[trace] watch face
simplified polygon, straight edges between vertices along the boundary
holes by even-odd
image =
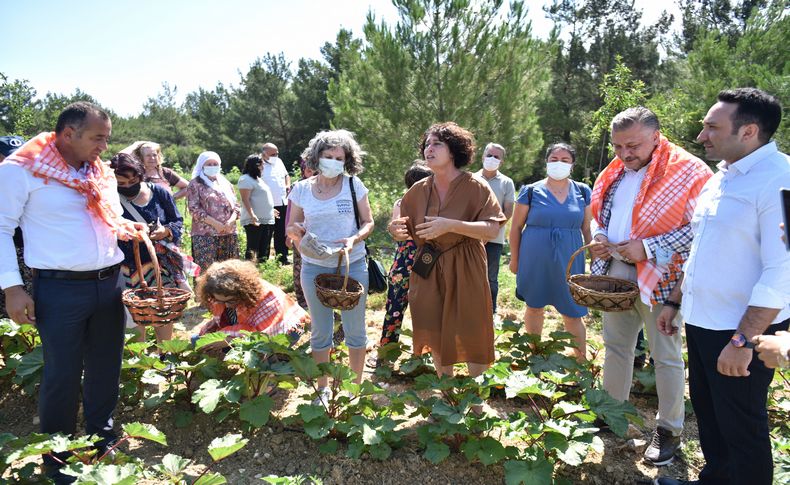
[[[739,348],[743,347],[746,343],[746,339],[744,335],[740,333],[735,333],[731,338],[731,342],[734,346]]]

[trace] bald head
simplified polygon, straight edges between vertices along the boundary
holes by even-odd
[[[272,143],[265,143],[262,148],[261,157],[265,160],[267,160],[271,157],[278,157],[279,153],[277,146]]]

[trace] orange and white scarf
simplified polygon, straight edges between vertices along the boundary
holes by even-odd
[[[698,158],[669,142],[662,134],[635,199],[632,214],[630,239],[643,239],[660,235],[682,227],[690,222],[698,195],[706,181],[712,176],[712,172],[708,166]],[[685,261],[679,254],[675,253],[667,267],[658,266],[653,260],[637,261],[637,282],[640,289],[641,300],[649,306],[656,302],[652,297],[664,273],[679,274]],[[591,199],[591,208],[593,216],[601,227],[605,227],[601,217],[604,200],[608,190],[624,171],[626,167],[618,156],[602,171],[595,183]],[[675,281],[675,278],[664,278],[667,283]]]
[[[47,184],[51,179],[77,191],[86,197],[86,207],[91,217],[108,226],[118,239],[127,240],[135,238],[141,231],[135,228],[133,223],[124,219],[121,214],[109,202],[103,195],[104,191],[117,190],[113,172],[98,158],[87,163],[85,180],[69,176],[69,166],[55,145],[55,132],[44,132],[31,139],[5,160],[14,162],[27,169],[36,177],[42,178]]]

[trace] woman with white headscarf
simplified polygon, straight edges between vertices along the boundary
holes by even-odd
[[[191,236],[192,242],[192,252],[194,260],[201,268],[206,269],[214,262],[238,258],[239,254],[236,222],[239,216],[240,208],[232,185],[221,173],[221,160],[217,152],[207,151],[200,154],[192,173],[192,179],[187,188],[188,205],[192,218]]]

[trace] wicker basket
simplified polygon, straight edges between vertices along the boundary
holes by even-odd
[[[162,288],[161,272],[153,244],[148,237],[144,236],[143,240],[151,257],[155,272],[156,280],[156,288],[148,287],[143,274],[138,240],[133,240],[133,249],[135,261],[141,287],[136,289],[126,289],[122,295],[122,300],[137,325],[150,326],[159,326],[172,323],[181,317],[192,295],[190,291],[178,288]]]
[[[335,273],[323,273],[316,276],[314,281],[318,298],[321,303],[327,307],[339,310],[350,310],[357,306],[364,290],[362,284],[348,275],[350,266],[348,252],[345,248],[338,256],[338,265]],[[340,266],[343,259],[345,259],[346,271],[345,275],[340,275]]]
[[[637,284],[628,280],[607,276],[579,274],[574,275],[570,274],[572,263],[577,255],[587,249],[591,245],[585,245],[575,251],[569,260],[566,270],[566,279],[568,283],[571,295],[576,303],[589,308],[607,312],[620,312],[630,310],[639,296],[639,289]]]

